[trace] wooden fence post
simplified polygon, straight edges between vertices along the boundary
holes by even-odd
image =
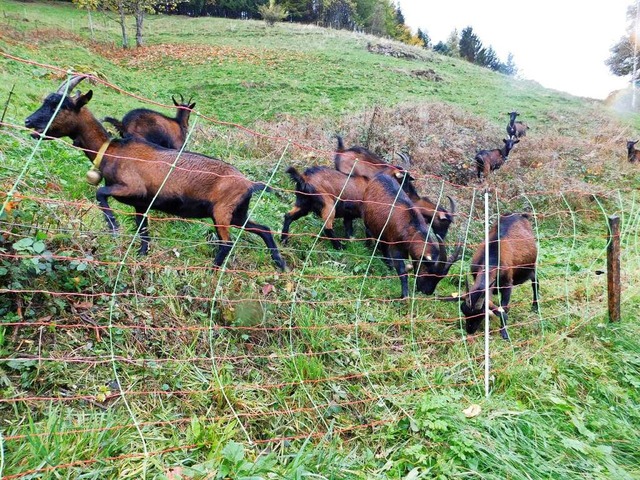
[[[616,215],[608,216],[609,234],[607,250],[607,273],[608,295],[608,309],[610,322],[618,322],[620,318],[621,284],[620,283],[620,218]]]

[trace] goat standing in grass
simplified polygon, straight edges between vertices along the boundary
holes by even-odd
[[[70,137],[76,147],[83,149],[98,171],[105,181],[105,185],[97,189],[96,197],[111,231],[116,232],[118,225],[108,202],[109,196],[134,207],[141,240],[140,254],[147,254],[149,242],[146,211],[150,208],[186,218],[212,218],[219,237],[222,243],[214,260],[216,266],[222,265],[232,247],[229,230],[231,226],[244,229],[260,236],[269,249],[273,260],[280,269],[285,269],[285,262],[281,257],[269,228],[247,219],[249,203],[253,193],[264,188],[264,184],[252,182],[234,167],[220,160],[185,151],[177,159],[178,151],[166,149],[137,138],[111,139],[102,125],[86,107],[93,94],[90,89],[85,95],[79,92],[74,96],[64,96],[65,82],[57,92],[49,95],[37,111],[25,119],[25,126],[33,130],[33,138],[41,137],[47,125],[51,121],[46,138]],[[71,79],[66,91],[71,91],[85,76],[77,76]],[[59,104],[61,109],[53,117]]]
[[[489,234],[489,288],[493,294],[500,293],[500,306],[496,306],[489,298],[489,312],[500,319],[501,325],[500,334],[505,339],[509,338],[506,330],[510,298],[513,286],[518,285],[531,279],[533,292],[533,309],[538,311],[538,283],[536,270],[537,248],[535,237],[529,219],[529,214],[510,214],[501,216],[498,223],[493,226]],[[462,312],[466,319],[466,330],[469,335],[475,333],[484,318],[485,290],[485,244],[483,243],[476,251],[471,261],[471,273],[474,279],[471,289],[466,282],[466,293],[459,298]]]
[[[413,269],[416,275],[416,289],[425,294],[432,294],[440,280],[446,277],[452,264],[460,258],[461,246],[457,246],[452,256],[447,260],[445,243],[441,238],[430,232],[423,216],[403,190],[396,179],[382,173],[377,175],[370,181],[364,194],[363,219],[367,230],[373,239],[379,239],[378,245],[384,256],[390,259],[401,281],[401,294],[403,299],[408,296],[408,275],[404,261],[410,257],[413,261]]]
[[[639,142],[637,141],[627,141],[627,143],[628,161],[632,163],[639,162],[640,162],[640,150],[635,149],[635,145]]]
[[[132,136],[144,139],[159,146],[172,149],[180,149],[184,144],[188,131],[188,125],[191,112],[196,104],[189,101],[184,103],[184,98],[180,94],[181,102],[179,103],[172,97],[173,102],[177,109],[176,117],[172,118],[155,111],[147,109],[134,109],[127,113],[120,122],[112,117],[105,117],[104,121],[113,124],[123,138],[127,136]]]
[[[519,141],[518,139],[510,138],[508,139],[503,139],[504,147],[500,149],[486,150],[482,150],[478,151],[475,157],[478,181],[483,173],[486,180],[490,172],[499,169],[507,160],[510,152]]]
[[[519,114],[519,112],[515,111],[509,112],[510,120],[506,128],[507,133],[509,138],[515,137],[516,135],[516,128],[515,124],[516,122],[516,118]]]
[[[527,124],[521,121],[516,121],[515,119],[520,114],[516,111],[509,112],[510,120],[506,128],[509,138],[520,138],[526,136],[526,133],[529,128]]]
[[[298,172],[293,166],[286,170],[296,185],[296,202],[294,207],[285,215],[282,230],[282,244],[287,243],[289,236],[289,228],[291,223],[313,212],[325,222],[324,234],[329,237],[334,248],[342,250],[343,246],[336,236],[333,228],[334,218],[344,218],[345,238],[350,238],[353,234],[353,220],[362,216],[363,196],[369,182],[366,177],[346,174],[328,167],[316,166],[307,169],[302,173]],[[385,170],[388,174],[403,176],[402,171],[388,165]]]

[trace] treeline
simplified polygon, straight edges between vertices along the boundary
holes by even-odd
[[[501,61],[494,50],[491,46],[485,47],[480,39],[473,31],[473,27],[467,26],[460,35],[456,29],[450,34],[447,40],[438,42],[433,48],[436,52],[449,56],[462,58],[470,62],[493,70],[507,75],[514,76],[517,72],[517,68],[514,61],[513,55],[509,52],[506,63]]]
[[[406,24],[401,8],[391,0],[280,0],[276,2],[287,13],[283,20],[295,22],[312,23],[331,28],[356,30],[375,35],[394,39],[409,44],[433,49],[441,54],[462,58],[470,62],[507,75],[514,75],[518,72],[513,57],[510,53],[505,63],[501,61],[491,46],[485,47],[471,27],[465,28],[460,35],[455,29],[446,41],[441,41],[434,45],[427,32],[419,28],[415,35]],[[261,6],[269,4],[269,0],[187,0],[173,5],[166,13],[175,13],[192,16],[216,16],[232,18],[261,18],[259,10]]]
[[[275,2],[287,11],[285,21],[312,23],[330,28],[358,30],[375,35],[388,37],[409,43],[419,45],[422,41],[404,24],[404,17],[399,7],[390,0],[280,0]],[[268,0],[186,0],[178,3],[166,13],[175,13],[192,16],[215,16],[231,18],[261,18],[258,7],[268,4]]]
[[[128,48],[128,39],[125,14],[133,14],[136,19],[136,46],[143,45],[143,20],[146,12],[151,12],[192,16],[211,16],[246,19],[253,18],[265,18],[270,24],[280,20],[304,23],[313,23],[321,26],[339,29],[348,29],[397,40],[412,45],[434,50],[442,54],[462,58],[468,61],[507,75],[515,75],[517,71],[512,54],[508,56],[506,63],[501,61],[491,46],[486,48],[470,26],[465,28],[460,35],[455,29],[446,41],[440,41],[434,47],[427,32],[419,28],[415,35],[405,23],[405,19],[400,7],[391,0],[184,0],[70,0],[80,8],[89,10],[108,11],[114,14],[117,22],[122,26],[123,47]],[[269,18],[265,14],[276,7],[278,11]]]

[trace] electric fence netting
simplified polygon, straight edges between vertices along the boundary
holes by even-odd
[[[175,218],[149,208],[151,247],[148,256],[137,257],[133,248],[138,242],[133,210],[112,198],[111,206],[123,225],[116,235],[107,232],[93,187],[84,183],[85,153],[63,139],[31,139],[20,118],[8,118],[1,124],[4,148],[0,170],[0,294],[3,396],[0,400],[2,424],[0,474],[4,479],[33,478],[50,473],[67,479],[98,471],[101,479],[120,474],[130,478],[155,477],[171,465],[205,462],[209,453],[233,440],[259,450],[295,452],[308,444],[353,440],[402,422],[413,428],[413,415],[425,397],[442,390],[480,402],[493,391],[507,388],[514,365],[525,367],[557,349],[587,324],[607,322],[606,268],[609,214],[621,217],[622,309],[628,287],[638,281],[640,206],[635,189],[611,191],[584,184],[545,189],[515,181],[508,191],[491,182],[460,184],[412,170],[418,188],[444,207],[448,196],[455,198],[458,211],[444,244],[449,253],[460,243],[463,253],[430,297],[417,291],[414,279],[418,264],[409,273],[409,297],[400,301],[400,280],[385,262],[380,238],[368,238],[360,221],[352,238],[340,238],[346,248],[336,251],[323,235],[325,222],[309,215],[293,224],[289,244],[279,247],[289,269],[278,272],[259,238],[236,228],[230,255],[218,269],[212,263],[219,245],[211,220]],[[278,136],[219,121],[202,112],[193,112],[185,150],[204,151],[235,165],[252,180],[263,182],[270,188],[254,194],[248,216],[278,232],[284,215],[294,203],[294,187],[284,172],[289,164],[304,168],[316,164],[332,166],[333,151],[309,147],[301,137]],[[458,298],[464,297],[473,253],[487,243],[488,228],[499,223],[503,214],[528,211],[538,250],[539,310],[531,310],[531,283],[514,287],[509,307],[508,342],[498,335],[499,322],[492,316],[485,335],[467,336]],[[90,75],[95,91],[114,89],[147,106],[166,107]],[[206,148],[210,138],[220,145],[242,145],[229,156]],[[14,461],[26,452],[44,458],[36,468]],[[50,65],[38,64],[60,80],[69,74]],[[31,62],[2,53],[6,62]],[[87,108],[99,110],[99,94]],[[80,437],[83,445],[62,448]],[[120,448],[126,438],[129,450]]]

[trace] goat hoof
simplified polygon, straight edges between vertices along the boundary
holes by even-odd
[[[510,341],[510,338],[505,328],[501,328],[500,331],[501,337],[505,340]]]

